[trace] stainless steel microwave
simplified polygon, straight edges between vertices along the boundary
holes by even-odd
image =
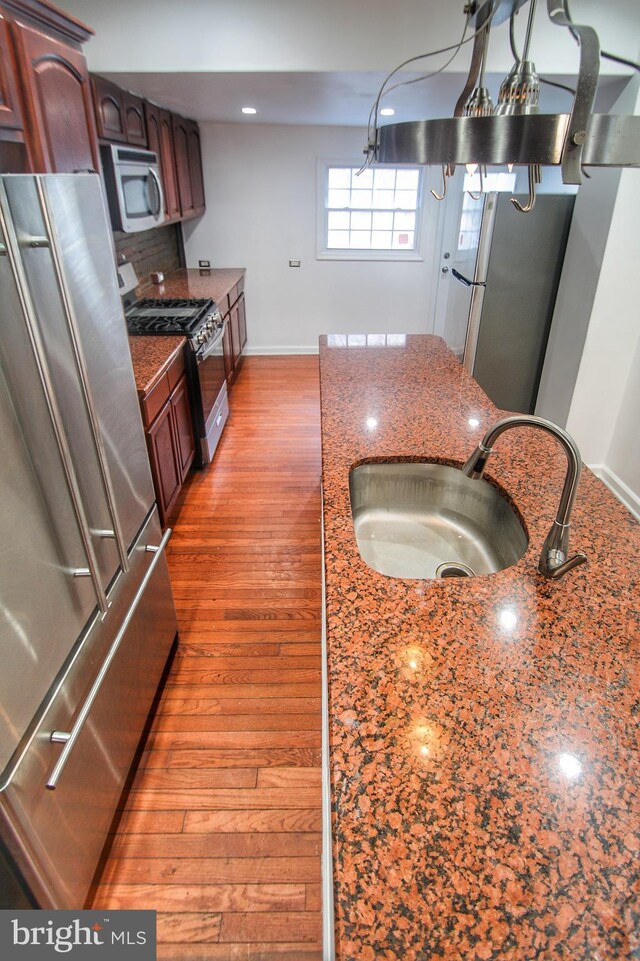
[[[161,225],[164,220],[164,202],[159,170],[158,159],[155,153],[147,150],[121,145],[101,145],[101,156],[107,196],[113,229],[118,231],[133,232],[144,230]]]

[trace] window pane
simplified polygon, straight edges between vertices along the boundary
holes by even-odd
[[[393,236],[393,249],[413,249],[414,240],[414,236],[413,232],[408,232],[402,231],[400,232],[394,231]]]
[[[392,212],[375,211],[373,214],[372,225],[374,230],[391,230],[393,226],[393,218],[394,216]]]
[[[371,189],[373,185],[373,170],[369,168],[358,175],[357,169],[352,169],[351,184],[352,188],[357,189]]]
[[[394,190],[378,189],[374,189],[373,194],[374,203],[372,204],[377,208],[387,208],[392,209],[395,207],[394,194]]]
[[[415,213],[411,212],[395,212],[393,224],[395,230],[408,230],[413,231],[415,228]]]
[[[405,209],[415,209],[417,205],[417,191],[413,190],[396,190],[395,195],[395,206]]]
[[[399,169],[397,172],[397,176],[396,185],[398,189],[408,189],[417,190],[419,182],[419,170],[415,169]]]
[[[350,225],[350,213],[347,211],[343,212],[333,211],[328,212],[328,230],[348,230]]]
[[[356,231],[352,230],[350,234],[350,248],[355,249],[370,249],[371,245],[371,235],[369,231]]]
[[[362,212],[354,212],[351,216],[351,228],[357,230],[366,230],[370,232],[372,216],[370,212],[360,211]]]
[[[329,188],[349,188],[351,180],[351,170],[348,168],[330,168],[328,172],[328,184]]]
[[[386,231],[374,230],[372,233],[371,247],[375,249],[391,249],[392,235],[391,231]]]
[[[351,195],[351,207],[355,209],[371,208],[372,204],[372,194],[370,190],[352,190]]]
[[[329,189],[328,194],[328,208],[345,208],[349,206],[350,198],[350,190],[334,189]]]
[[[395,169],[389,169],[379,168],[374,171],[374,187],[382,189],[394,189],[396,181],[396,173]]]
[[[327,247],[332,249],[341,248],[348,248],[349,244],[349,231],[335,231],[329,230],[327,238]]]

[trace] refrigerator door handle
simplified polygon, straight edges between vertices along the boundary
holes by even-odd
[[[52,264],[73,349],[75,364],[86,409],[103,485],[113,531],[91,531],[101,537],[115,537],[120,563],[126,573],[129,569],[128,555],[118,515],[115,495],[111,479],[98,416],[89,383],[87,368],[72,300],[68,288],[52,222],[52,217],[43,180],[39,177],[36,181],[37,191],[45,226],[47,232]]]
[[[168,527],[158,545],[147,545],[144,550],[154,555],[136,593],[85,701],[70,732],[53,731],[50,736],[51,743],[63,743],[64,745],[57,762],[46,784],[47,789],[54,791],[82,730],[117,652],[157,565],[165,549],[172,532]]]
[[[4,185],[0,184],[0,226],[6,242],[6,250],[16,287],[25,325],[36,364],[70,496],[80,535],[85,552],[88,569],[83,566],[71,571],[74,576],[85,576],[82,572],[89,571],[98,605],[103,615],[108,609],[108,602],[100,579],[98,563],[94,551],[88,522],[86,517],[60,410],[57,402],[42,340],[33,312],[19,256],[19,243],[7,212],[8,206]]]
[[[463,275],[456,269],[452,267],[452,274],[459,282],[468,287],[486,287],[486,282],[482,281],[471,280]]]

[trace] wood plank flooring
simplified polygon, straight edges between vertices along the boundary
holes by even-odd
[[[94,908],[155,908],[158,913],[158,958],[167,961],[316,961],[321,958],[321,662],[320,451],[318,357],[247,357],[231,396],[231,415],[211,469],[193,474],[184,490],[168,553],[180,629],[180,644],[94,899]]]

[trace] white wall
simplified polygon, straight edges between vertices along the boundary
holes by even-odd
[[[346,71],[389,70],[408,57],[458,41],[463,27],[462,0],[247,0],[71,0],[62,0],[61,6],[93,28],[97,35],[85,49],[91,69],[101,72],[162,71]],[[640,10],[637,0],[574,0],[572,11],[575,21],[591,24],[598,30],[603,47],[626,56],[635,56],[640,22]],[[551,25],[546,14],[546,3],[540,3],[531,50],[540,73],[576,69],[577,47],[565,29]],[[506,23],[496,28],[496,37],[489,50],[488,69],[504,71],[512,66]],[[606,65],[608,73],[624,73],[620,66]],[[519,36],[524,30],[525,16],[518,25]],[[469,51],[461,57],[463,65],[468,63]],[[459,70],[458,60],[448,69]]]
[[[187,265],[196,268],[200,259],[209,259],[214,266],[245,266],[249,352],[317,350],[318,334],[332,332],[429,332],[431,277],[425,262],[336,261],[316,260],[317,158],[361,162],[365,133],[361,129],[348,128],[201,124],[207,210],[200,222],[184,225]],[[424,237],[426,261],[431,265],[438,213],[436,203],[425,205]],[[288,267],[289,260],[301,260],[301,268]]]

